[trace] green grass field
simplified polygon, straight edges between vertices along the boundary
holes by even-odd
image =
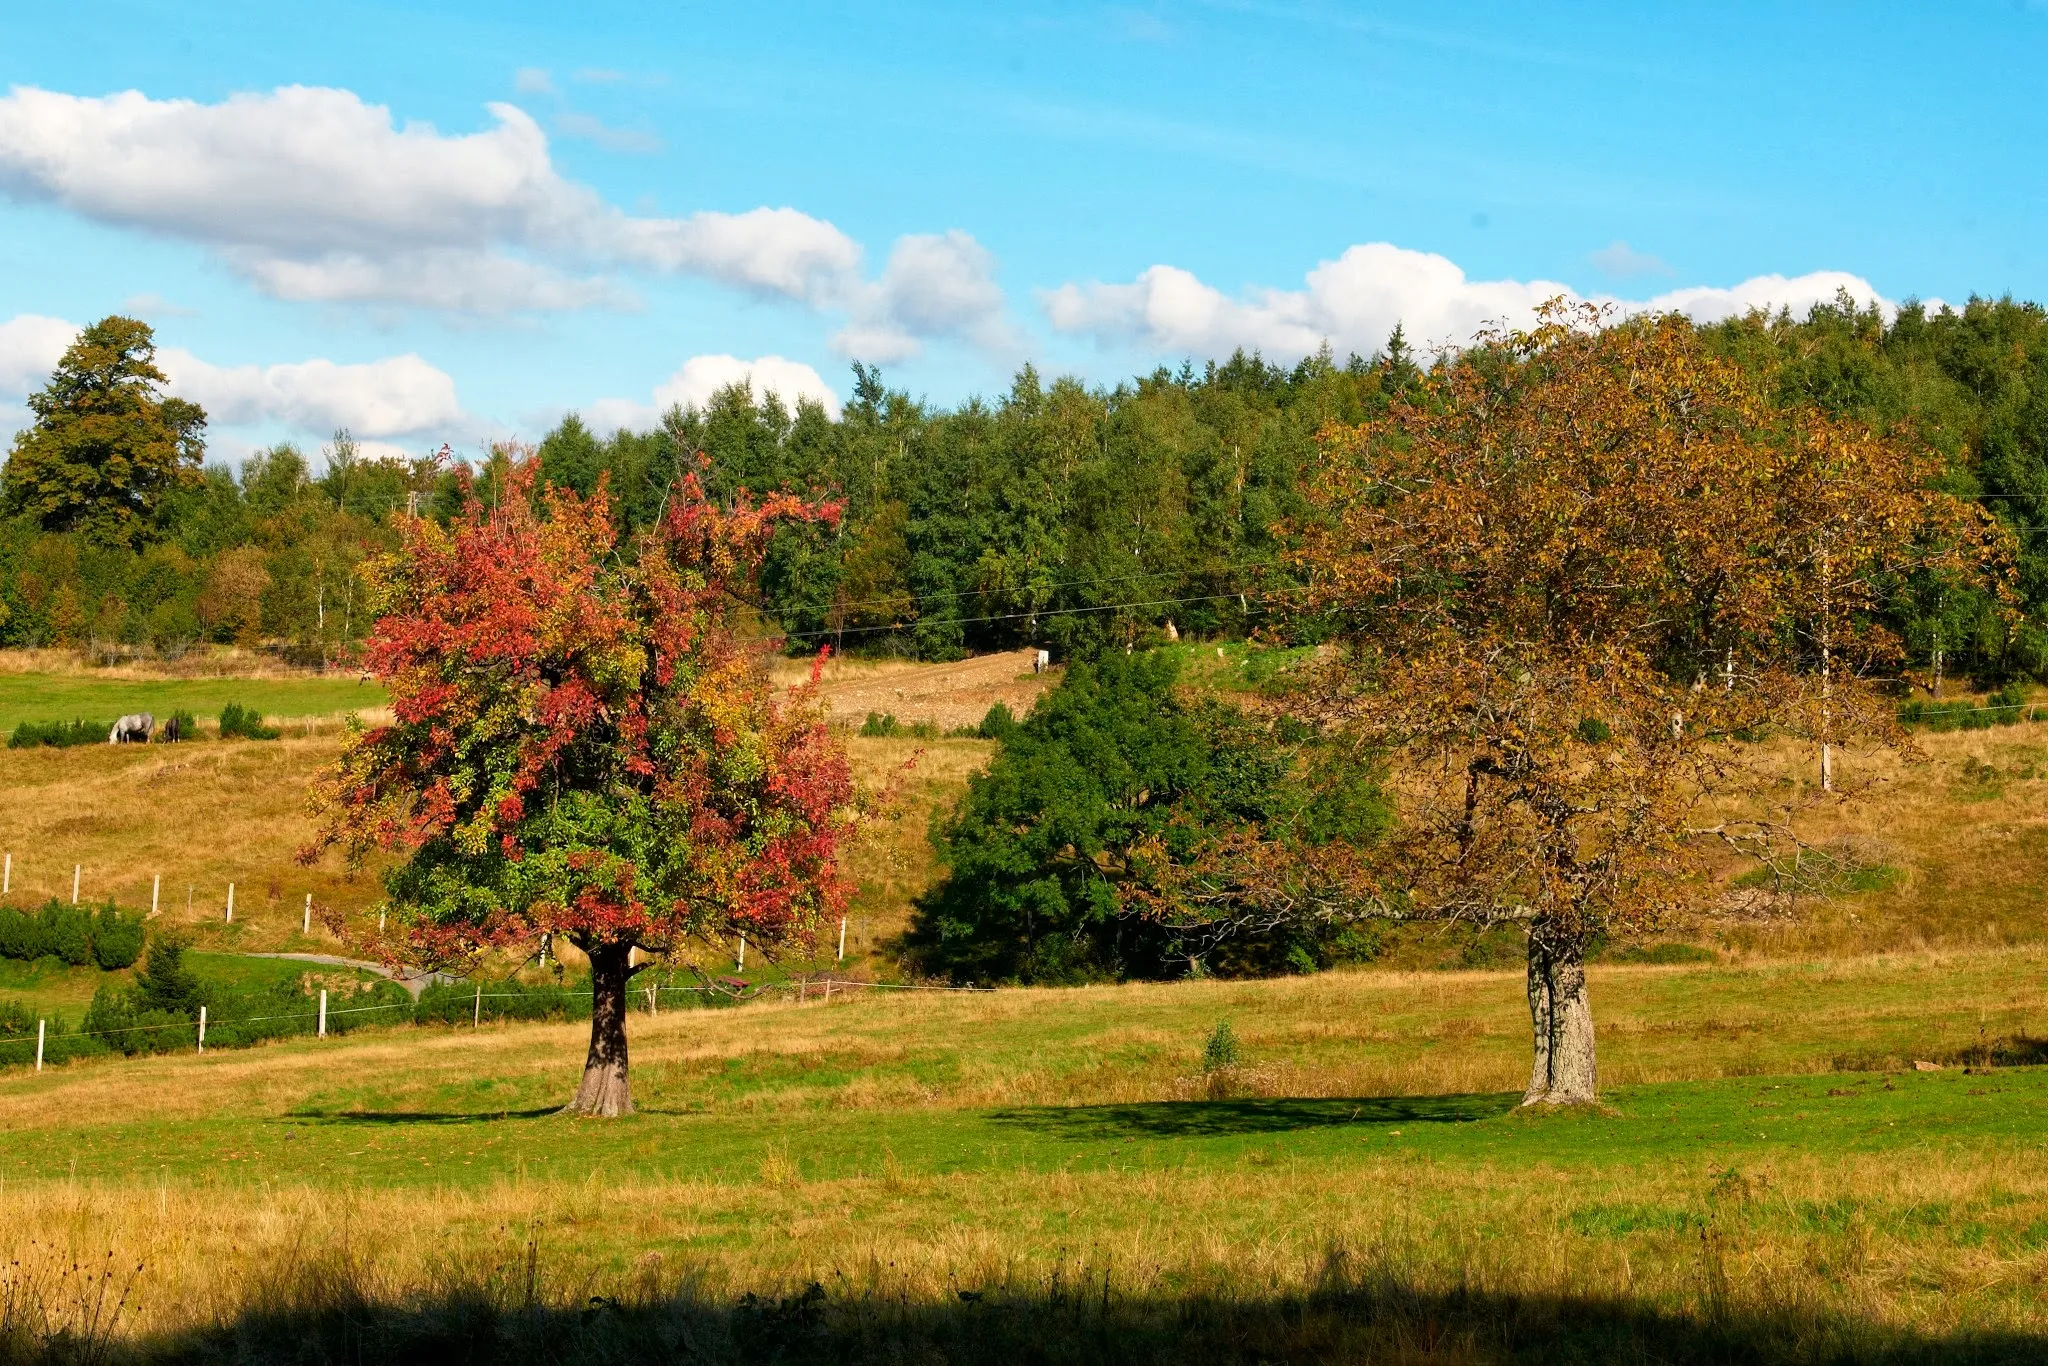
[[[379,686],[345,677],[140,679],[79,674],[0,673],[0,731],[10,732],[22,721],[104,720],[109,724],[119,715],[147,711],[162,719],[181,709],[203,718],[215,716],[231,700],[271,717],[323,716],[383,706],[386,697]]]
[[[2020,1057],[2048,1022],[2048,952],[2013,949],[1798,965],[1595,968],[1607,1107],[1537,1118],[1513,1110],[1527,1056],[1519,974],[1338,974],[1263,982],[868,997],[633,1017],[637,1116],[612,1123],[561,1118],[585,1039],[574,1024],[399,1030],[235,1052],[84,1063],[0,1078],[0,1256],[138,1267],[117,1340],[144,1355],[204,1358],[274,1340],[291,1359],[380,1359],[492,1348],[589,1361],[676,1353],[681,1332],[710,1360],[2032,1360],[2048,1348],[2047,1068],[1964,1068],[1971,1051],[1998,1042]],[[1200,1072],[1204,1038],[1224,1018],[1243,1040],[1243,1065],[1218,1080]]]

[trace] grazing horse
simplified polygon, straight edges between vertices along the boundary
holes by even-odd
[[[148,743],[155,728],[153,715],[147,712],[121,716],[114,724],[109,735],[108,744],[127,743]]]
[[[165,742],[179,742],[189,738],[186,728],[181,722],[180,717],[175,715],[166,721],[158,734],[158,739]]]

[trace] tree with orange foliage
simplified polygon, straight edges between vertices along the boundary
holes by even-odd
[[[572,1111],[605,1117],[631,1112],[625,1017],[634,948],[662,954],[691,939],[805,942],[848,894],[840,856],[861,807],[843,748],[828,735],[811,685],[779,694],[766,675],[763,644],[743,638],[736,620],[774,530],[790,522],[836,520],[839,508],[782,495],[721,508],[707,500],[694,473],[678,482],[660,519],[624,554],[604,488],[587,498],[556,488],[536,493],[533,463],[513,465],[491,508],[472,495],[451,527],[405,517],[401,549],[367,571],[377,622],[365,646],[365,665],[391,692],[392,722],[353,731],[323,790],[324,833],[301,857],[338,845],[352,866],[379,849],[402,856],[385,876],[389,904],[412,951],[434,965],[473,963],[481,953],[560,935],[589,956],[594,996],[590,1050]]]
[[[1525,927],[1534,1060],[1524,1103],[1590,1103],[1597,1093],[1594,1033],[1583,963],[1590,939],[1645,930],[1702,891],[1711,853],[1732,844],[1768,860],[1785,847],[1793,802],[1834,797],[1836,751],[1846,743],[1904,744],[1879,685],[1902,655],[1876,610],[1912,568],[1969,573],[2003,552],[1987,516],[1931,487],[1941,468],[1933,451],[1818,412],[1781,410],[1735,367],[1708,354],[1684,318],[1638,318],[1615,324],[1595,310],[1551,305],[1533,330],[1495,333],[1440,366],[1380,420],[1323,434],[1315,518],[1292,535],[1308,606],[1342,622],[1342,649],[1323,666],[1310,694],[1325,720],[1386,762],[1397,815],[1369,890],[1379,914]],[[1757,737],[1775,729],[1819,743],[1821,781],[1779,796]]]

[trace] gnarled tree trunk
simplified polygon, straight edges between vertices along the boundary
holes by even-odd
[[[1595,1038],[1586,985],[1583,936],[1540,924],[1531,929],[1528,944],[1528,993],[1533,1029],[1533,1063],[1531,1077],[1522,1104],[1584,1104],[1597,1099]]]
[[[602,943],[587,946],[594,992],[590,1047],[580,1088],[567,1109],[572,1113],[591,1116],[614,1117],[632,1113],[633,1107],[629,1089],[627,1041],[625,1026],[627,986],[631,975],[629,944]]]

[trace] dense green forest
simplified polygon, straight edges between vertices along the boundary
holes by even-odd
[[[571,415],[537,446],[547,479],[588,492],[604,478],[626,523],[651,520],[674,476],[704,460],[714,496],[789,486],[842,498],[848,515],[836,529],[785,532],[772,551],[764,607],[801,649],[815,643],[934,659],[1030,643],[1068,652],[1180,630],[1234,636],[1261,625],[1260,599],[1278,573],[1275,525],[1299,513],[1320,427],[1372,417],[1431,362],[1410,352],[1398,334],[1374,357],[1316,355],[1288,368],[1249,355],[1153,373],[1108,389],[1020,370],[1007,393],[943,409],[888,388],[878,371],[855,365],[852,399],[836,421],[819,407],[728,389],[701,410],[672,411],[654,432],[596,433]],[[315,456],[281,445],[230,468],[204,462],[203,417],[175,400],[152,403],[147,328],[101,335],[33,401],[37,423],[16,437],[0,489],[0,642],[178,650],[203,641],[263,645],[304,661],[333,658],[365,629],[353,567],[389,545],[394,510],[451,516],[465,477],[490,494],[519,448],[500,448],[462,468],[445,458],[363,458],[343,434]],[[1982,498],[2019,536],[2021,617],[2000,617],[1977,592],[1923,585],[1893,608],[1918,666],[1985,681],[2048,676],[2048,311],[2005,298],[1930,317],[1909,305],[1892,320],[1844,302],[1798,319],[1755,315],[1704,329],[1710,345],[1764,374],[1785,403],[1811,403],[1892,429],[1908,426],[1947,457],[1953,490]],[[115,488],[101,467],[126,457],[78,436],[81,410],[104,425],[109,394],[125,394],[114,417],[149,416],[162,478]]]

